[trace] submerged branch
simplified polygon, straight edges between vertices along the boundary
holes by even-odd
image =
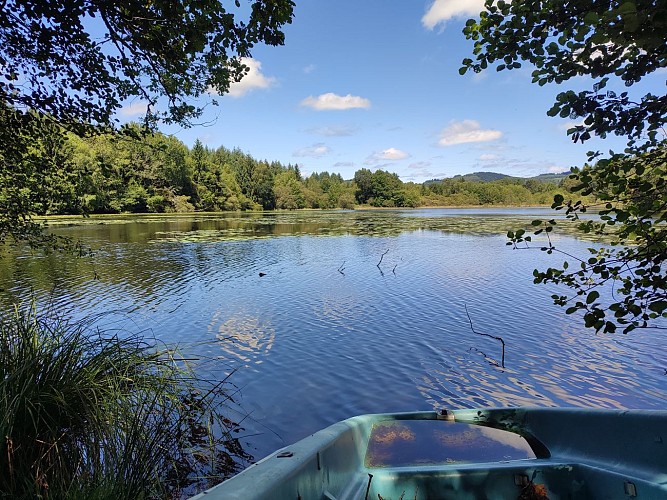
[[[376,266],[379,268],[380,268],[380,264],[382,263],[383,258],[389,251],[389,249],[387,249],[381,256],[380,260]]]
[[[505,369],[505,340],[501,337],[475,331],[472,321],[467,308],[467,304],[463,304],[469,321],[471,329],[474,334],[485,336],[499,341],[502,345],[502,354],[501,367]]]

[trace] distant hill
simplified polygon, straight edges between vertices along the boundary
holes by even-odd
[[[492,172],[476,172],[470,174],[460,175],[456,175],[452,178],[457,179],[462,178],[466,181],[477,182],[490,182],[508,178],[512,177],[505,174],[496,173]]]
[[[517,177],[499,173],[491,172],[476,172],[462,175],[456,175],[451,178],[456,179],[462,179],[467,182],[491,182],[506,179],[514,179],[526,181],[531,179],[537,181],[557,184],[569,175],[569,172],[555,174],[555,173],[542,174],[532,177]],[[426,183],[439,182],[444,179],[434,179],[426,182]]]
[[[532,179],[544,182],[558,183],[569,176],[571,172],[565,172],[561,173],[555,173],[541,174],[537,176],[530,178]]]

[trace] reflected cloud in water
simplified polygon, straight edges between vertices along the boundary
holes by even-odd
[[[208,327],[208,331],[214,334],[224,354],[225,359],[229,361],[240,360],[245,366],[261,364],[272,348],[274,344],[276,336],[275,330],[257,317],[246,315],[242,313],[222,320],[223,312],[216,312]]]

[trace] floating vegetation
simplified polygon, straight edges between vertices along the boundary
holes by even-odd
[[[395,236],[406,233],[425,231],[483,236],[504,236],[508,230],[530,229],[532,219],[553,215],[552,211],[543,209],[428,209],[422,210],[320,211],[270,212],[252,213],[137,215],[81,218],[63,217],[48,220],[49,227],[53,229],[76,226],[101,226],[108,227],[134,224],[138,227],[136,239],[144,241],[187,243],[241,241],[286,236],[339,236],[343,235],[380,237]],[[581,237],[574,224],[564,221],[556,231],[569,236]],[[593,234],[584,236],[591,241],[596,241],[600,238]]]

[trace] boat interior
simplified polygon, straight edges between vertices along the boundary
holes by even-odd
[[[511,408],[365,415],[342,421],[271,455],[230,480],[208,491],[201,498],[211,499],[256,498],[277,499],[380,500],[473,499],[580,499],[667,498],[667,412],[536,408]]]

